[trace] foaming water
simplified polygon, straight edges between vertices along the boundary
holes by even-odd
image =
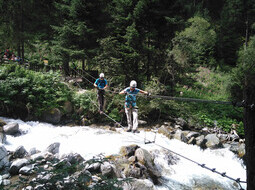
[[[237,185],[228,179],[204,169],[193,163],[177,156],[173,154],[174,157],[178,158],[175,163],[169,164],[168,156],[172,154],[156,145],[157,144],[167,148],[199,163],[211,168],[215,168],[220,172],[226,172],[227,175],[236,178],[240,178],[244,182],[246,178],[246,171],[241,160],[236,157],[232,152],[227,149],[221,149],[213,150],[207,149],[203,151],[198,147],[193,145],[188,145],[177,140],[170,140],[163,135],[157,134],[156,144],[151,144],[145,145],[144,142],[145,133],[143,131],[139,134],[135,134],[124,132],[123,129],[118,129],[116,132],[102,129],[79,126],[74,127],[60,126],[55,126],[47,123],[33,122],[22,122],[24,121],[5,118],[0,118],[8,123],[17,122],[23,135],[17,137],[7,136],[7,145],[5,145],[7,149],[13,151],[19,146],[23,145],[28,152],[32,148],[43,151],[51,144],[55,142],[60,142],[60,155],[72,152],[81,154],[86,160],[102,153],[105,155],[118,154],[121,146],[136,144],[145,149],[152,152],[155,156],[155,161],[156,165],[161,172],[164,180],[164,185],[156,188],[161,189],[192,189],[202,187],[204,187],[199,189],[211,189],[211,187],[216,187],[213,189],[239,189]],[[146,132],[146,138],[153,140],[154,138],[154,133],[150,132]],[[245,184],[241,187],[246,188]]]

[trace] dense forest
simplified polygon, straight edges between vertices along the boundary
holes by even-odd
[[[105,73],[111,87],[122,88],[127,85],[133,79],[138,82],[138,87],[145,88],[152,93],[173,96],[177,96],[182,92],[187,97],[217,100],[242,101],[243,97],[242,91],[245,75],[253,72],[254,48],[254,34],[255,4],[253,0],[195,0],[191,1],[179,0],[52,0],[33,1],[12,0],[6,1],[0,0],[0,48],[2,57],[7,50],[18,56],[23,63],[27,62],[31,65],[44,65],[46,59],[48,65],[61,67],[67,77],[73,65],[84,70],[96,70]],[[163,103],[158,100],[149,101],[144,101],[140,112],[142,117],[155,119],[162,117],[170,112],[176,116],[180,115],[187,118],[192,114],[208,125],[215,125],[215,118],[224,128],[232,123],[239,123],[242,119],[242,115],[231,107],[210,105],[185,104]],[[20,100],[26,104],[27,109],[35,108],[40,111],[47,107],[58,106],[49,97],[64,98],[52,89],[51,80],[45,76],[45,84],[41,81],[42,89],[35,89],[31,86],[22,91],[23,95]],[[30,85],[31,81],[42,80],[39,76],[33,78],[31,74],[16,69],[16,75],[29,75],[31,79],[24,81],[16,80],[5,84],[1,83],[2,92],[1,99],[1,106],[7,109],[6,105],[17,105],[19,90],[11,91],[10,86],[21,85]],[[118,107],[122,104],[117,100],[113,103],[109,103],[107,110],[118,120]],[[40,104],[35,97],[42,92],[47,93],[49,102]],[[5,69],[5,75],[2,68],[1,80],[8,78],[6,71],[11,72],[13,68]],[[76,99],[69,94],[65,94],[65,99]],[[55,81],[57,77],[50,73]],[[80,100],[73,104],[82,104]],[[23,97],[29,97],[25,102]]]
[[[89,71],[103,72],[109,82],[110,90],[118,91],[127,86],[131,80],[136,80],[139,88],[143,89],[155,95],[223,101],[240,102],[246,99],[242,108],[226,105],[204,104],[192,102],[181,102],[158,99],[152,99],[143,96],[138,98],[139,110],[139,118],[146,120],[150,124],[154,122],[166,121],[180,117],[185,119],[191,127],[220,127],[229,133],[234,126],[240,137],[246,136],[247,169],[248,189],[254,189],[254,157],[255,153],[254,144],[254,113],[255,39],[255,0],[40,0],[0,0],[0,116],[38,120],[42,119],[45,112],[59,108],[66,123],[73,121],[85,125],[98,122],[110,122],[107,118],[100,116],[97,109],[92,103],[91,99],[96,101],[96,95],[92,84],[80,84],[87,89],[86,93],[77,93],[78,87],[70,84],[64,79],[70,75],[73,68],[77,68]],[[107,101],[105,111],[111,118],[122,122],[123,96],[107,93],[106,97]],[[48,66],[61,69],[57,72],[38,72],[27,69],[23,66]]]

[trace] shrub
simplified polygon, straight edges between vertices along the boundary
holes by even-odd
[[[42,112],[48,110],[52,108],[61,108],[61,106],[66,100],[70,100],[72,93],[69,89],[65,84],[61,82],[59,73],[52,73],[54,72],[44,73],[36,72],[28,70],[18,65],[6,65],[0,67],[0,101],[2,104],[2,108],[10,115],[19,114],[20,110],[25,110],[29,113],[37,116],[41,116]]]

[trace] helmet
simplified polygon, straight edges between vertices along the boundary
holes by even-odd
[[[130,83],[130,87],[136,87],[137,86],[137,82],[134,80],[133,79]]]
[[[104,77],[104,73],[100,73],[99,77],[102,78]]]

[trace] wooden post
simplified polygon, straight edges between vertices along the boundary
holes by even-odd
[[[250,107],[255,103],[255,76],[254,74],[252,75],[246,76],[245,83],[244,95],[245,101],[244,118],[245,138],[245,149],[246,153],[247,181],[247,190],[254,190],[255,188],[255,108],[253,107],[254,108]]]

